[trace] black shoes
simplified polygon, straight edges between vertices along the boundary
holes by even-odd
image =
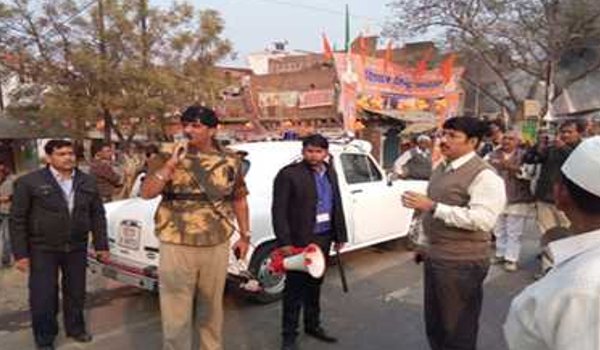
[[[55,350],[55,349],[54,345],[46,345],[44,346],[37,346],[36,349],[39,350]]]
[[[330,335],[321,327],[305,329],[305,333],[310,336],[320,341],[328,343],[337,343],[338,339]],[[280,350],[298,350],[299,348],[297,344],[295,339],[284,339]]]
[[[92,341],[93,339],[92,335],[86,332],[85,332],[78,335],[72,336],[74,335],[67,335],[67,337],[72,339],[76,342],[81,343],[88,343]],[[39,345],[35,348],[38,350],[55,350],[55,348],[53,344],[49,345],[47,345],[39,346]]]
[[[68,337],[72,339],[76,342],[83,343],[88,343],[92,341],[93,339],[92,335],[88,333],[85,332],[78,335],[69,335]]]
[[[284,341],[284,342],[282,345],[281,350],[299,350],[299,348],[296,342],[294,341],[288,342]]]
[[[327,333],[322,327],[316,327],[318,328],[310,329],[306,329],[305,332],[306,334],[319,340],[323,342],[330,343],[336,343],[338,340],[334,337],[328,334]]]

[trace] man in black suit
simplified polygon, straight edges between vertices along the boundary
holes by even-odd
[[[58,278],[60,270],[62,292],[64,324],[67,336],[78,342],[90,342],[93,338],[86,330],[83,313],[86,283],[86,267],[89,232],[92,232],[94,247],[99,260],[108,259],[105,211],[94,179],[75,168],[75,157],[72,142],[61,140],[50,140],[45,146],[48,165],[43,169],[32,172],[16,180],[10,217],[10,235],[16,267],[22,271],[29,271],[29,291],[33,333],[38,349],[54,349],[53,343],[58,331],[56,316],[58,309]]]
[[[293,247],[304,247],[314,242],[320,246],[324,254],[328,256],[332,241],[340,248],[347,239],[346,226],[336,174],[332,166],[326,162],[328,155],[328,142],[322,135],[312,135],[303,140],[303,161],[284,167],[278,174],[274,183],[272,214],[274,230],[281,250],[286,254],[291,254]],[[325,342],[334,343],[337,339],[327,334],[320,324],[320,291],[323,278],[316,279],[303,272],[288,271],[286,277],[286,282],[283,300],[283,350],[297,349],[296,340],[300,311],[304,307],[304,326],[306,334]]]

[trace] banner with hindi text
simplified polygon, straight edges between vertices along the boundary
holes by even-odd
[[[351,130],[356,120],[357,107],[372,110],[421,111],[429,111],[437,115],[440,123],[448,117],[457,113],[460,100],[459,95],[461,90],[459,80],[465,69],[461,67],[452,67],[450,77],[445,77],[443,73],[438,67],[420,72],[415,68],[398,65],[379,58],[371,57],[366,57],[357,54],[335,53],[334,57],[336,70],[341,84],[340,96],[338,109],[344,116],[344,122],[346,130]]]

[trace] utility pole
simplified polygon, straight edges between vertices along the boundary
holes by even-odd
[[[555,97],[555,81],[556,67],[558,59],[554,54],[558,51],[554,40],[556,28],[559,24],[557,18],[559,7],[559,1],[555,0],[547,4],[545,10],[546,19],[548,23],[549,27],[550,44],[551,48],[549,56],[547,58],[546,76],[545,111],[543,121],[550,122],[554,120],[554,115],[553,104]]]

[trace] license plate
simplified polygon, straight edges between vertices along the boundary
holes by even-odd
[[[119,224],[118,237],[117,244],[121,247],[134,250],[138,250],[140,246],[141,228],[141,222],[132,220],[124,220]]]

